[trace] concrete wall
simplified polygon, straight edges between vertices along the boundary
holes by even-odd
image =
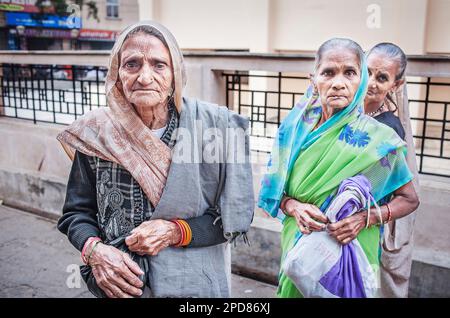
[[[70,170],[71,162],[56,139],[58,133],[65,126],[57,125],[35,124],[31,121],[0,117],[0,149],[3,149],[0,153],[0,200],[3,200],[4,204],[35,212],[39,214],[54,217],[60,215],[65,196],[65,186]]]

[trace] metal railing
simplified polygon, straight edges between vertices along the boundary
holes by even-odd
[[[280,123],[295,103],[303,94],[309,82],[308,73],[313,64],[313,57],[308,55],[214,53],[185,53],[186,62],[194,66],[189,76],[197,76],[196,89],[190,92],[192,96],[228,105],[229,107],[250,118],[251,125],[252,151],[263,154],[270,152],[273,138]],[[106,106],[106,99],[104,91],[104,79],[109,52],[12,52],[4,51],[0,57],[0,115],[31,120],[35,122],[48,122],[60,124],[68,124],[91,109]],[[450,102],[450,58],[429,56],[408,56],[407,82],[412,129],[420,173],[450,177],[450,113],[448,109]],[[50,62],[57,65],[42,65]]]
[[[442,173],[430,172],[426,166],[427,160],[434,160],[434,165],[442,167],[442,169],[434,169],[441,170],[450,168],[450,115],[448,111],[448,107],[450,103],[450,93],[445,97],[446,100],[436,100],[431,98],[431,94],[434,88],[445,87],[450,92],[450,83],[437,82],[428,76],[424,81],[407,81],[408,87],[419,86],[425,89],[424,98],[409,98],[410,109],[416,108],[416,116],[411,116],[411,121],[416,127],[415,132],[413,129],[413,136],[416,149],[416,155],[418,158],[418,169],[419,173],[448,177],[450,177],[450,173]]]
[[[78,117],[93,109],[106,105],[104,89],[104,79],[106,72],[106,68],[95,66],[90,67],[70,65],[65,66],[57,65],[31,65],[3,64],[0,80],[2,104],[4,109],[4,116],[26,119],[35,122],[47,122],[61,124],[69,124]]]

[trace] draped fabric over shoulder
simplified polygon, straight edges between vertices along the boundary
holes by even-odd
[[[117,84],[120,65],[119,54],[123,44],[128,34],[140,26],[149,26],[158,30],[163,36],[169,48],[172,61],[175,85],[174,102],[179,113],[182,107],[182,92],[186,83],[185,68],[181,52],[172,34],[163,26],[155,22],[150,21],[135,24],[127,28],[121,33],[112,50],[105,84],[107,108],[100,108],[90,112],[77,120],[61,133],[57,137],[69,153],[77,150],[91,156],[96,156],[102,159],[118,163],[128,170],[140,185],[150,201],[156,207],[161,196],[166,180],[171,161],[171,153],[169,147],[156,137],[142,121],[131,103],[127,101],[122,90]]]
[[[153,297],[229,297],[231,290],[231,261],[230,244],[214,244],[203,247],[188,246],[184,248],[169,246],[159,251],[157,255],[139,255],[130,251],[124,241],[132,229],[147,221],[200,218],[213,208],[216,219],[212,225],[220,227],[219,232],[229,243],[246,235],[252,221],[254,208],[253,189],[248,130],[249,120],[221,106],[182,96],[186,81],[183,57],[174,37],[166,28],[156,22],[141,22],[128,27],[119,37],[112,51],[106,82],[106,97],[108,106],[91,112],[78,119],[58,136],[58,140],[71,152],[77,151],[87,155],[89,173],[93,175],[88,192],[93,192],[92,206],[86,207],[84,192],[71,201],[59,223],[59,228],[81,249],[88,238],[99,234],[104,243],[129,254],[144,272],[144,280]],[[147,26],[162,35],[169,49],[172,61],[175,90],[168,104],[170,118],[165,132],[160,141],[143,123],[133,106],[126,99],[119,83],[119,53],[127,35],[140,26]],[[104,296],[92,276],[92,271],[86,266],[82,274],[94,294]],[[78,194],[80,188],[86,189],[78,182],[73,193]]]
[[[313,129],[321,118],[322,110],[319,97],[310,86],[303,97],[292,109],[279,128],[268,164],[267,174],[263,177],[258,205],[273,217],[276,217],[283,221],[282,241],[282,252],[283,258],[301,237],[294,218],[285,216],[279,209],[280,202],[284,194],[306,203],[314,204],[324,212],[332,200],[343,180],[360,174],[365,176],[371,182],[372,194],[377,201],[410,181],[413,177],[407,166],[405,158],[406,150],[405,144],[391,128],[379,123],[363,113],[363,104],[368,82],[368,73],[365,60],[363,56],[360,62],[362,73],[360,85],[351,104],[334,115],[313,132]],[[361,231],[357,238],[363,248],[370,263],[375,267],[379,266],[378,252],[379,242],[379,227],[373,227]],[[292,282],[281,272],[278,295],[282,297],[300,297],[301,295]]]

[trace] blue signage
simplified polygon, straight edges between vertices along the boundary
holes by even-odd
[[[15,12],[5,12],[6,25],[12,26],[16,26],[21,25],[27,27],[41,27],[48,28],[71,29],[75,28],[80,29],[81,27],[81,17],[76,17],[72,15],[68,16],[46,15],[35,14],[31,13]]]

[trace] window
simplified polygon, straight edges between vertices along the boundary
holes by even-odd
[[[109,18],[119,18],[119,0],[107,0],[106,3],[106,7],[107,15],[105,15]]]

